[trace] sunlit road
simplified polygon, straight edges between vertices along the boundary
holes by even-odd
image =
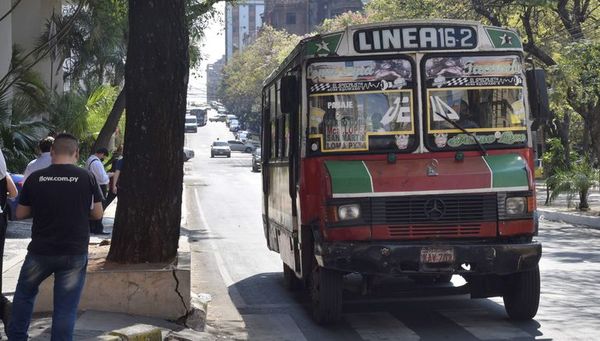
[[[405,282],[382,283],[379,288],[385,288],[386,295],[376,293],[363,298],[352,277],[346,283],[344,319],[339,325],[332,327],[319,327],[311,321],[309,300],[304,293],[291,293],[283,287],[279,256],[267,250],[262,227],[261,206],[261,175],[250,171],[251,155],[233,152],[231,158],[210,158],[210,143],[218,138],[225,140],[234,139],[223,123],[210,122],[195,134],[186,134],[186,145],[194,150],[196,155],[185,167],[184,201],[186,206],[185,232],[189,235],[192,247],[192,290],[196,293],[210,293],[213,298],[208,311],[208,331],[224,339],[281,340],[575,340],[595,340],[600,338],[600,231],[551,222],[542,222],[539,240],[545,245],[541,264],[542,278],[542,296],[540,309],[534,322],[515,323],[508,320],[501,299],[470,300],[467,295],[441,288],[448,295],[440,297],[416,297],[403,291]],[[458,286],[462,279],[455,275],[453,283]]]

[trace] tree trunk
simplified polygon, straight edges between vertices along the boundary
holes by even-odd
[[[120,182],[118,203],[112,241],[107,260],[124,263],[164,262],[173,260],[176,256],[180,231],[181,205],[183,170],[184,119],[185,115],[189,62],[188,47],[189,41],[185,18],[185,0],[129,0],[129,38],[125,80],[127,108],[126,132],[124,147],[125,162]]]
[[[122,89],[116,99],[104,125],[103,126],[93,146],[92,151],[94,151],[102,147],[107,148],[109,144],[111,137],[116,130],[117,127],[123,112],[126,106],[126,102],[125,89]]]
[[[586,189],[584,189],[579,192],[580,199],[580,203],[578,209],[582,211],[587,211],[589,210],[588,195],[588,190]]]

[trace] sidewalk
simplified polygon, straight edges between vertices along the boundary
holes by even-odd
[[[144,335],[140,340],[213,340],[210,335],[193,331],[175,323],[161,319],[117,313],[94,311],[84,311],[79,314],[76,324],[74,338],[76,340],[128,340],[124,338],[106,335],[110,332],[127,328],[125,335],[138,335],[130,328],[135,327]],[[31,221],[21,221],[17,222],[9,222],[7,233],[3,263],[2,292],[11,302],[15,289],[19,273],[27,251],[27,246],[30,240],[31,230]],[[51,314],[35,314],[29,329],[30,340],[50,340]],[[116,201],[107,208],[103,221],[105,232],[112,232],[116,206]],[[110,239],[110,235],[92,235],[89,243],[99,243],[104,239]],[[6,340],[4,325],[0,323],[0,336]]]
[[[546,198],[546,189],[544,180],[538,180],[536,184],[537,208],[540,218],[553,221],[559,221],[575,225],[581,225],[596,228],[600,228],[600,189],[596,187],[590,190],[588,201],[590,206],[590,210],[586,212],[578,211],[576,207],[579,201],[579,195],[575,195],[572,199],[570,208],[566,194],[562,194],[549,205],[544,205]]]

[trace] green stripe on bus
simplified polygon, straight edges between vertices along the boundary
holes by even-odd
[[[326,161],[325,164],[331,177],[332,187],[333,194],[362,193],[368,193],[373,192],[370,174],[362,161]]]
[[[528,181],[525,162],[523,158],[516,154],[506,154],[502,155],[490,155],[484,157],[492,172],[492,188],[513,187],[517,187],[528,186]]]

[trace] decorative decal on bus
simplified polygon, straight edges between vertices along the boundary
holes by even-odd
[[[473,56],[467,57],[453,57],[431,58],[426,61],[425,66],[425,70],[428,87],[457,87],[480,86],[523,86],[523,78],[520,58],[516,56],[499,57]]]
[[[414,85],[411,62],[403,59],[392,59],[390,60],[357,60],[311,63],[307,69],[307,86],[309,93],[310,120],[309,125],[310,138],[318,139],[319,146],[314,146],[323,152],[344,151],[366,151],[370,149],[372,136],[379,136],[374,143],[377,147],[395,150],[406,150],[411,145],[414,128],[412,114],[412,98]]]
[[[306,55],[311,56],[322,56],[335,55],[340,43],[342,39],[343,33],[338,33],[340,34],[335,34],[323,36],[319,39],[313,40],[307,43],[306,51]]]
[[[497,48],[514,48],[521,49],[522,47],[521,39],[519,38],[518,34],[513,31],[496,28],[486,28],[485,30],[494,47]]]
[[[359,30],[353,34],[353,42],[355,51],[362,53],[425,50],[456,49],[473,49],[477,47],[477,32],[473,27],[464,26],[436,25],[434,26],[409,26],[378,28]]]

